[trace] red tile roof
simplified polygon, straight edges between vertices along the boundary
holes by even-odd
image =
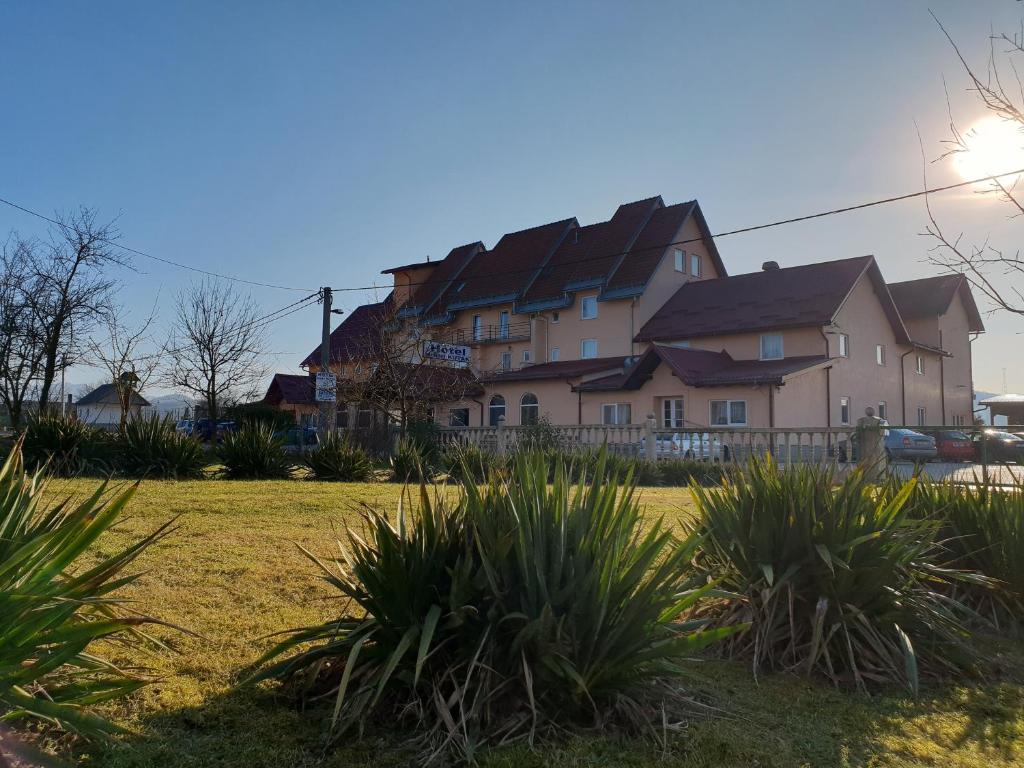
[[[822,325],[829,324],[859,278],[867,272],[898,338],[902,341],[910,340],[872,256],[853,258],[686,283],[657,311],[636,336],[637,341],[678,340],[703,336]]]
[[[381,274],[392,274],[404,271],[424,268],[438,265],[441,262],[433,261],[427,259],[426,261],[407,264],[387,269],[381,271]]]
[[[659,364],[665,363],[684,384],[695,387],[720,386],[747,384],[781,384],[785,376],[829,362],[827,356],[805,356],[785,358],[778,360],[734,360],[728,353],[653,345],[635,364],[619,374],[592,380],[579,385],[577,389],[585,391],[618,390],[633,390],[641,388]]]
[[[421,312],[428,313],[431,307],[437,299],[461,273],[473,258],[484,249],[483,243],[478,242],[455,247],[432,271],[426,280],[422,281],[420,285],[415,287],[407,306],[419,308]]]
[[[552,362],[529,366],[516,370],[489,373],[481,378],[488,383],[499,383],[509,381],[523,381],[556,378],[572,379],[604,372],[620,372],[629,358],[622,356]]]
[[[276,373],[273,378],[262,401],[269,405],[278,405],[282,403],[295,404],[314,404],[313,378],[308,375],[297,375]]]
[[[587,280],[600,280],[599,287],[603,287],[604,282],[625,251],[634,243],[655,211],[663,205],[660,196],[631,203],[620,205],[610,220],[577,228],[561,245],[520,299],[525,302],[529,302],[562,296],[568,286]]]
[[[362,305],[353,310],[330,334],[330,359],[332,363],[358,361],[373,357],[378,350],[381,338],[379,327],[392,313],[392,297],[390,294],[384,301],[372,304]],[[317,346],[302,362],[301,366],[320,365],[321,344]]]
[[[909,319],[918,319],[942,315],[947,311],[954,297],[959,293],[968,315],[970,332],[984,332],[984,327],[981,316],[973,297],[968,280],[962,274],[948,274],[889,284],[889,289],[902,317]]]

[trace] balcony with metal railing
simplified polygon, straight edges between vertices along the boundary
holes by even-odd
[[[467,328],[458,328],[450,329],[442,340],[449,344],[474,345],[496,343],[505,343],[527,341],[531,340],[531,325],[529,321],[513,323],[485,324]]]

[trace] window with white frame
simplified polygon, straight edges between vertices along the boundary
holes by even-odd
[[[526,426],[538,424],[539,418],[539,401],[535,394],[527,392],[522,395],[520,403],[520,424]]]
[[[674,249],[674,269],[678,272],[685,272],[685,251],[678,249]]]
[[[598,354],[598,341],[595,339],[581,339],[581,359],[590,359],[597,358]]]
[[[505,416],[506,403],[504,397],[500,395],[493,395],[489,403],[489,425],[493,427],[498,425],[499,419]]]
[[[925,363],[923,355],[916,355],[916,373],[922,376],[925,372]]]
[[[532,352],[528,349],[524,349],[522,352],[522,363],[530,363],[532,360]]]
[[[555,362],[559,361],[560,357],[560,347],[552,347],[549,352],[549,359],[551,362]]]
[[[876,364],[883,367],[886,363],[886,350],[885,345],[881,344],[876,344]]]
[[[631,423],[631,405],[627,403],[602,404],[602,423],[606,425],[627,425]]]
[[[849,358],[849,335],[841,333],[838,337],[838,353],[840,357]]]
[[[700,255],[695,253],[690,255],[691,265],[691,275],[699,277],[701,273],[701,259]]]
[[[760,359],[765,360],[781,359],[784,357],[783,344],[783,338],[782,334],[762,334],[760,338]]]
[[[887,419],[887,401],[879,401],[877,405],[877,417],[884,420]]]
[[[926,426],[926,408],[923,406],[917,406],[917,426]]]
[[[844,396],[839,398],[840,412],[840,424],[845,425],[849,425],[851,416],[850,405],[850,397]]]
[[[598,315],[598,304],[596,296],[587,296],[581,298],[581,319],[583,320],[596,319]]]
[[[499,322],[500,338],[507,339],[509,335],[509,310],[502,310],[499,315]]]
[[[473,316],[472,321],[472,337],[474,341],[480,341],[483,337],[483,333],[482,316],[478,314]]]
[[[684,425],[684,402],[682,398],[667,398],[662,401],[662,428],[682,428]]]
[[[501,355],[500,369],[506,371],[511,369],[512,365],[512,352],[503,352]]]
[[[745,400],[710,400],[710,423],[714,426],[747,426],[747,404]]]

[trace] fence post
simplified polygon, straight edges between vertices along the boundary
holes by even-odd
[[[505,438],[505,415],[500,415],[497,420],[496,433],[496,453],[499,455],[505,455],[506,451]]]
[[[645,426],[645,438],[644,442],[646,458],[650,460],[656,460],[657,456],[656,433],[655,435],[656,419],[654,412],[648,414]]]
[[[884,473],[887,468],[887,460],[884,448],[884,441],[881,420],[874,415],[874,409],[869,405],[865,410],[865,416],[858,419],[856,432],[860,450],[860,454],[858,463],[868,478],[875,479]],[[852,441],[847,442],[851,444],[849,449],[852,453]],[[853,459],[852,455],[847,457],[848,461]]]

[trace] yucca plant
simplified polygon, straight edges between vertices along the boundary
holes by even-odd
[[[970,586],[960,595],[996,624],[1010,623],[1019,626],[1024,605],[1024,484],[1007,487],[989,486],[978,483],[970,485],[934,482],[922,477],[909,503],[912,514],[939,521],[943,541],[957,567],[979,572],[995,581],[981,589]]]
[[[317,449],[308,452],[303,459],[311,472],[311,479],[350,482],[364,482],[373,478],[373,463],[365,450],[346,437],[340,436],[336,433],[331,433],[322,441]]]
[[[485,482],[492,473],[499,472],[504,469],[506,462],[505,457],[484,450],[475,444],[452,444],[447,446],[442,455],[442,463],[449,478],[459,482],[469,480],[479,483]]]
[[[36,468],[47,465],[50,473],[68,476],[91,473],[110,474],[117,468],[117,451],[111,434],[75,419],[67,418],[55,413],[44,412],[33,416],[28,420],[23,437],[23,450],[24,460],[29,467]]]
[[[400,439],[390,459],[393,481],[401,483],[427,481],[434,475],[434,451],[426,446],[422,441],[409,437]]]
[[[291,477],[295,463],[285,450],[282,441],[275,437],[273,429],[267,425],[256,423],[245,424],[239,431],[226,433],[223,441],[216,449],[216,455],[223,466],[223,474],[230,479],[285,479]]]
[[[545,455],[517,455],[507,476],[494,473],[485,487],[467,479],[457,498],[420,487],[418,512],[411,512],[408,491],[394,521],[375,511],[366,511],[366,532],[349,532],[343,559],[323,562],[314,557],[347,612],[324,625],[294,630],[262,659],[254,679],[276,678],[290,683],[305,702],[331,701],[330,733],[333,740],[373,722],[411,727],[435,753],[447,752],[472,763],[476,748],[580,723],[638,722],[660,710],[652,702],[656,679],[678,675],[680,659],[741,628],[733,626],[706,631],[702,621],[679,620],[714,588],[688,589],[687,565],[698,544],[693,538],[679,544],[659,520],[643,526],[631,479],[605,475],[603,457],[594,483],[572,487],[561,462],[550,485]]]
[[[135,646],[145,639],[138,628],[155,620],[123,607],[118,593],[137,576],[124,574],[135,558],[168,532],[167,524],[128,548],[93,562],[83,563],[83,556],[121,515],[135,488],[109,495],[105,482],[79,504],[66,500],[48,507],[43,500],[46,488],[42,475],[25,473],[20,450],[17,446],[0,470],[0,696],[0,722],[22,717],[35,717],[90,737],[108,732],[114,727],[89,712],[99,702],[129,694],[148,682],[145,678],[102,659],[93,649],[100,639]]]
[[[202,477],[208,458],[200,443],[192,437],[176,432],[171,421],[154,415],[150,418],[129,420],[118,435],[121,468],[128,476],[179,479]]]
[[[896,494],[881,493],[857,471],[838,482],[831,468],[801,465],[779,469],[770,458],[752,460],[745,471],[734,474],[724,487],[712,489],[692,485],[698,511],[693,531],[704,538],[696,563],[709,578],[721,580],[723,586],[745,597],[720,601],[713,610],[717,627],[750,621],[751,631],[733,638],[724,646],[731,655],[750,659],[755,669],[804,671],[863,688],[874,682],[901,681],[916,692],[921,674],[939,674],[963,669],[972,663],[967,631],[962,620],[967,608],[949,597],[947,587],[956,581],[983,584],[985,579],[946,568],[947,554],[938,543],[936,522],[911,517],[906,506],[915,482],[905,483]]]

